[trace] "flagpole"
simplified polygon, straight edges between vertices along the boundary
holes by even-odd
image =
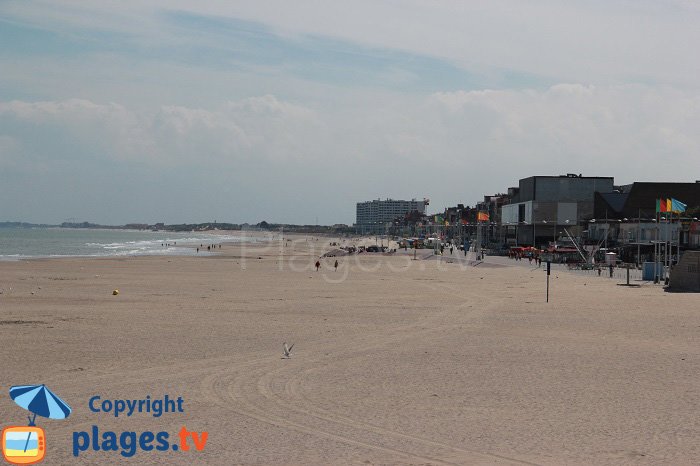
[[[637,241],[638,245],[637,252],[637,267],[641,267],[640,249],[641,241],[641,209],[640,207],[638,210],[638,224]]]
[[[668,257],[668,249],[667,245],[668,237],[668,215],[667,212],[664,218],[665,225],[664,230],[664,245],[663,258],[664,272],[663,277],[665,281],[666,274],[666,270]]]
[[[665,246],[664,248],[665,260],[664,281],[666,282],[668,278],[669,256],[669,215],[670,211],[669,213],[667,209],[667,215],[664,217],[666,218],[665,223],[666,223],[665,230]],[[667,203],[668,208],[668,200]]]
[[[680,244],[682,228],[681,219],[681,215],[680,217],[681,212],[679,211],[677,215],[678,230],[677,233],[676,264],[680,263]]]
[[[660,211],[659,213],[660,208],[656,208],[656,214],[655,218],[656,222],[655,228],[654,249],[654,283],[659,283],[659,263],[658,265],[659,259],[659,243],[658,245],[659,237],[659,223]],[[656,202],[660,203],[660,200]]]
[[[680,210],[678,213],[677,219],[678,227],[677,236],[676,261],[676,265],[680,260],[680,243],[682,226],[681,223]]]
[[[678,211],[677,214],[677,222],[678,226],[676,238],[677,243],[676,252],[676,260],[675,264],[677,264],[680,260],[680,239],[682,226],[681,225],[680,211]]]

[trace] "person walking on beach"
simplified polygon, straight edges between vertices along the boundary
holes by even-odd
[[[335,260],[334,266],[335,270],[336,272],[339,265],[338,260]]]
[[[316,269],[317,271],[319,270],[321,265],[320,261],[317,260],[315,264]]]

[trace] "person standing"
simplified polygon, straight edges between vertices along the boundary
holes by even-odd
[[[334,266],[335,270],[336,272],[339,265],[338,260],[335,260]]]
[[[317,272],[320,268],[321,264],[319,260],[317,260],[315,264],[315,265]]]

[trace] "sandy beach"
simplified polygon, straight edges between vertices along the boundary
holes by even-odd
[[[26,425],[26,412],[11,402],[6,391],[12,385],[45,383],[74,408],[67,421],[36,419],[47,435],[47,464],[466,464],[581,464],[698,464],[700,429],[697,411],[700,400],[700,318],[697,294],[669,294],[654,286],[618,287],[619,280],[556,271],[551,277],[551,303],[544,303],[545,273],[522,266],[468,266],[431,259],[412,261],[409,256],[364,255],[340,257],[337,272],[331,267],[336,258],[324,259],[320,272],[312,269],[317,256],[330,248],[328,239],[297,239],[265,245],[226,245],[217,256],[34,260],[0,263],[0,333],[3,361],[0,376],[0,419],[6,424]],[[168,431],[173,437],[181,428],[209,434],[203,451],[140,451],[128,459],[116,452],[86,450],[73,457],[73,432],[89,431],[94,425],[102,431]],[[115,415],[89,410],[89,399],[158,399],[166,395],[183,398],[183,413]],[[282,359],[282,342],[295,343],[291,359]]]

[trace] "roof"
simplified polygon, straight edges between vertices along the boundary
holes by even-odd
[[[616,212],[620,212],[622,211],[630,193],[620,193],[614,192],[612,193],[600,193],[600,195],[603,199],[608,205],[612,211]]]
[[[616,218],[620,219],[624,217],[631,218],[654,218],[656,211],[656,199],[661,198],[674,198],[686,204],[690,208],[700,205],[700,183],[696,182],[637,182],[620,187],[621,192],[607,193],[596,193],[594,213],[595,218],[605,218],[607,213],[609,218]]]
[[[521,179],[538,178],[551,178],[558,179],[562,178],[581,179],[608,179],[612,180],[615,178],[611,176],[585,176],[573,174],[567,174],[563,175],[535,175]]]

